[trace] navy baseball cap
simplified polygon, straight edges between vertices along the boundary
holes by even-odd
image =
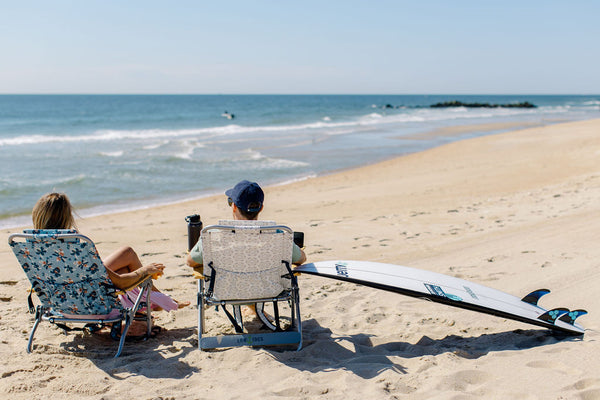
[[[252,182],[244,180],[235,185],[232,189],[227,190],[225,194],[235,203],[238,208],[247,212],[259,212],[262,207],[264,199],[264,192],[256,182]]]

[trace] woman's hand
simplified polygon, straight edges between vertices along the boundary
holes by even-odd
[[[153,280],[154,279],[158,279],[157,278],[164,274],[164,270],[165,266],[162,264],[155,263],[151,263],[151,264],[145,266],[139,269],[145,275],[152,275]]]

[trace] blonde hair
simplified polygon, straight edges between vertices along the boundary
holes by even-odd
[[[32,217],[34,229],[68,229],[75,228],[75,223],[71,204],[66,194],[60,193],[50,193],[41,197],[34,206],[32,213]]]

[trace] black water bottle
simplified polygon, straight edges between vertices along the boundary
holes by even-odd
[[[296,231],[294,231],[293,234],[293,240],[296,245],[301,248],[305,247],[304,246],[304,232]]]
[[[203,225],[200,218],[200,215],[196,214],[185,217],[185,219],[188,224],[188,250],[191,250],[195,246],[198,241],[200,237],[200,233]]]

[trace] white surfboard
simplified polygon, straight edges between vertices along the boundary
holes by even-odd
[[[504,292],[458,278],[434,272],[390,264],[362,261],[324,261],[297,266],[293,271],[355,283],[449,305],[528,323],[571,334],[580,335],[584,334],[584,328],[574,321],[580,316],[588,313],[584,310],[571,311],[565,308],[545,309],[537,304],[539,299],[550,291],[546,289],[540,289],[526,295],[522,299]]]

